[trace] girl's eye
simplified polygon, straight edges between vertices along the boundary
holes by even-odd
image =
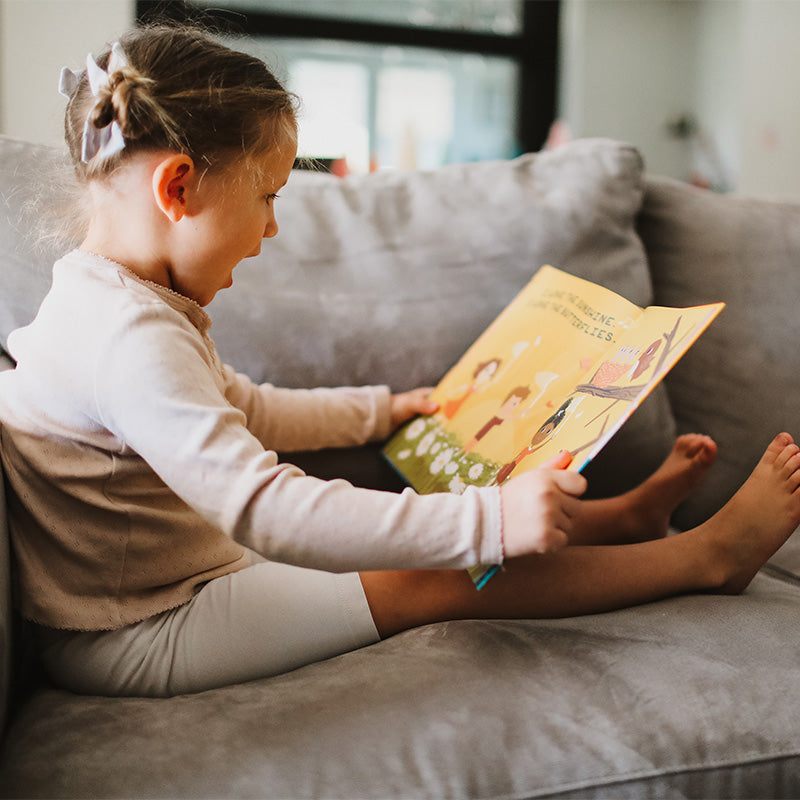
[[[273,201],[279,197],[279,195],[274,193],[272,194],[267,195],[267,199],[266,197],[268,203]]]

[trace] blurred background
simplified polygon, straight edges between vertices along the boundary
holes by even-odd
[[[87,51],[98,51],[129,26],[158,14],[174,19],[199,18],[213,24],[232,45],[263,57],[301,101],[300,155],[338,174],[383,169],[430,169],[447,163],[510,157],[577,137],[606,136],[628,141],[642,150],[649,171],[719,190],[800,199],[800,116],[796,90],[800,77],[800,0],[218,0],[187,2],[136,0],[0,0],[0,134],[60,145],[63,102],[56,89],[60,67],[81,68]]]

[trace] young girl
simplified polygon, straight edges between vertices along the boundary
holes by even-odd
[[[222,46],[196,30],[153,28],[133,31],[79,74],[65,71],[61,87],[68,96],[66,137],[78,177],[85,186],[88,220],[82,244],[55,264],[52,287],[32,325],[14,332],[8,343],[18,367],[0,377],[3,462],[11,489],[9,504],[23,615],[34,623],[45,664],[56,682],[78,692],[169,696],[271,675],[371,643],[414,626],[449,618],[548,617],[600,612],[691,591],[740,592],[800,522],[800,450],[786,433],[776,437],[744,486],[719,513],[694,531],[664,538],[671,510],[701,481],[716,455],[713,442],[702,436],[681,436],[664,465],[644,485],[617,499],[581,502],[585,479],[565,470],[566,455],[497,487],[467,490],[462,496],[381,493],[308,477],[274,452],[317,446],[345,446],[381,438],[415,413],[435,411],[423,390],[391,396],[387,387],[293,390],[255,385],[220,362],[209,336],[205,305],[232,281],[232,269],[278,232],[273,206],[296,157],[294,102],[260,61]],[[479,593],[462,568],[505,561],[505,568]]]

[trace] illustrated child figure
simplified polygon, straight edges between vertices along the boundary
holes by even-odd
[[[466,400],[476,392],[481,390],[487,386],[491,381],[502,363],[499,358],[492,358],[477,365],[473,373],[473,382],[467,386],[462,386],[458,396],[445,402],[442,409],[442,412],[446,419],[452,419]]]
[[[568,409],[574,399],[570,397],[544,422],[534,434],[529,445],[524,448],[512,461],[502,466],[494,480],[495,485],[502,485],[516,468],[526,457],[540,449],[551,440],[566,417]]]
[[[297,130],[293,100],[261,61],[229,49],[194,29],[155,27],[133,30],[79,73],[64,72],[61,89],[68,95],[65,134],[88,214],[80,246],[54,264],[52,286],[32,324],[11,334],[8,346],[18,366],[0,376],[1,445],[22,615],[33,623],[44,665],[56,683],[73,691],[113,695],[174,695],[273,675],[377,641],[411,627],[447,619],[556,617],[601,612],[691,591],[740,592],[800,522],[800,450],[786,432],[775,437],[744,487],[715,516],[691,532],[664,537],[672,509],[701,481],[715,458],[715,443],[702,435],[681,436],[661,468],[636,490],[609,500],[581,501],[586,479],[564,469],[568,456],[513,478],[501,487],[469,488],[461,495],[390,494],[309,477],[275,453],[380,440],[413,414],[435,412],[425,389],[392,395],[387,387],[291,390],[256,384],[218,360],[204,308],[218,292],[232,284],[234,267],[278,233],[274,206],[295,159]],[[463,568],[501,562],[506,568],[478,593]]]
[[[484,437],[494,428],[513,418],[514,413],[519,405],[530,395],[530,391],[528,387],[524,386],[517,386],[506,397],[500,407],[495,414],[475,435],[465,446],[465,452],[471,452]]]

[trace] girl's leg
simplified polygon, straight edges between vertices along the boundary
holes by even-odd
[[[700,485],[715,460],[717,450],[714,441],[705,435],[686,434],[677,439],[669,456],[657,471],[639,486],[623,495],[607,499],[586,501],[582,505],[581,515],[575,522],[575,529],[571,537],[571,544],[624,544],[660,538],[667,534],[670,519],[676,507]]]
[[[430,622],[470,618],[548,618],[597,613],[644,603],[683,593],[706,591],[737,593],[743,591],[760,568],[800,523],[800,451],[788,434],[781,434],[772,442],[752,474],[736,494],[717,514],[696,529],[667,538],[621,546],[568,547],[556,553],[508,561],[505,570],[496,576],[478,593],[464,571],[363,572],[361,578],[374,621],[382,638]]]
[[[334,574],[266,561],[211,581],[189,603],[157,616],[115,631],[75,632],[40,629],[38,633],[41,654],[47,670],[56,684],[81,694],[163,696],[194,692],[283,673],[379,641],[357,573]]]

